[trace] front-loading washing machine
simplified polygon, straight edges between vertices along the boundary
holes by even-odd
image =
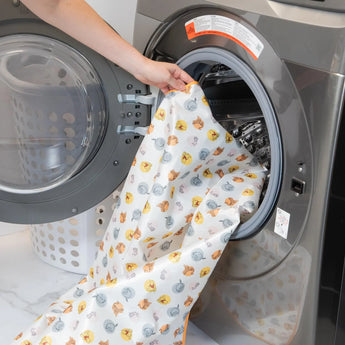
[[[259,210],[251,220],[240,227],[222,257],[211,279],[193,310],[192,321],[219,344],[342,344],[344,337],[344,237],[342,233],[344,201],[341,173],[343,166],[341,155],[343,126],[342,121],[344,94],[344,50],[345,6],[342,1],[214,1],[189,1],[190,9],[182,0],[160,6],[158,1],[143,0],[138,2],[135,36],[135,43],[139,48],[152,35],[145,51],[149,57],[164,61],[176,61],[201,83],[216,118],[270,170],[269,183],[265,190]]]
[[[341,344],[344,330],[344,289],[342,285],[344,261],[344,236],[341,232],[343,198],[341,144],[345,65],[344,35],[345,31],[345,7],[342,1],[231,1],[176,1],[163,4],[156,0],[138,0],[134,44],[152,59],[176,62],[200,83],[207,97],[215,118],[269,170],[269,177],[263,192],[259,209],[253,217],[238,228],[192,313],[192,321],[218,344]],[[1,220],[28,223],[46,222],[70,217],[98,202],[118,186],[125,176],[140,141],[137,128],[149,125],[151,107],[155,102],[147,86],[141,84],[125,72],[59,31],[40,21],[16,1],[8,1],[0,15],[2,24],[0,43],[1,68],[0,93],[7,118],[1,129],[1,159],[7,163],[0,171],[0,202]]]

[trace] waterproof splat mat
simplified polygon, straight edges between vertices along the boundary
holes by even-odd
[[[189,312],[206,283],[230,237],[241,221],[255,212],[266,173],[264,168],[215,121],[202,90],[197,83],[187,85],[185,92],[175,91],[168,94],[160,105],[134,160],[124,187],[94,263],[87,277],[60,298],[27,330],[19,335],[13,344],[19,345],[73,345],[77,344],[120,345],[180,345],[184,343],[184,336]]]

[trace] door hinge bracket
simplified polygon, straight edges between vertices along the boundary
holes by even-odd
[[[119,102],[122,103],[137,103],[145,105],[154,105],[156,100],[156,96],[155,98],[151,93],[150,95],[130,94],[118,94],[117,97]]]
[[[129,126],[119,125],[117,128],[117,134],[137,134],[143,136],[145,136],[147,132],[148,128],[149,127]]]

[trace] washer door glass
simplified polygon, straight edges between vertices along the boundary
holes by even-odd
[[[51,189],[62,184],[79,172],[95,154],[102,140],[105,127],[105,102],[100,80],[90,63],[77,51],[59,41],[39,35],[10,35],[0,39],[0,98],[2,110],[2,124],[0,128],[0,161],[5,163],[0,170],[0,190],[21,194],[35,193]]]

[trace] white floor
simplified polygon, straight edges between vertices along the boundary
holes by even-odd
[[[19,332],[29,326],[47,307],[51,303],[56,299],[64,292],[75,284],[80,280],[81,275],[64,271],[47,264],[38,259],[31,249],[30,232],[25,230],[4,235],[0,235],[0,331],[1,345],[8,345]],[[188,326],[186,345],[218,345],[214,341],[207,336],[194,325],[190,322]]]

